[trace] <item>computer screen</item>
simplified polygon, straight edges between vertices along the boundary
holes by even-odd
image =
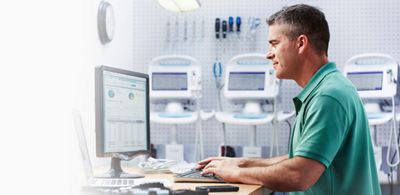
[[[148,75],[140,73],[104,66],[96,67],[95,83],[96,97],[96,152],[98,157],[104,157],[108,156],[115,157],[121,154],[127,157],[139,154],[148,153],[150,149],[149,96],[149,80]]]
[[[265,72],[231,72],[230,71],[229,76],[228,90],[237,91],[263,91],[265,87]]]
[[[161,90],[170,91],[184,91],[188,90],[188,77],[186,72],[153,72],[152,75],[152,90],[158,90],[163,91]]]
[[[354,85],[357,89],[359,91],[361,91],[382,90],[383,72],[381,71],[376,71],[372,72],[351,72],[347,73],[347,77]]]

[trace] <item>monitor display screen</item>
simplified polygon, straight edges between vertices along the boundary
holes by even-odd
[[[230,71],[229,76],[228,90],[237,91],[263,91],[265,87],[265,72],[231,72]]]
[[[351,72],[347,73],[347,78],[354,84],[358,91],[365,91],[378,90],[382,90],[383,72],[379,71],[375,71],[377,72]]]
[[[184,91],[188,90],[188,82],[187,73],[185,72],[162,72],[158,73],[154,72],[152,74],[152,90],[157,90],[180,91]]]
[[[109,153],[134,153],[140,151],[146,151],[149,147],[149,116],[148,103],[149,99],[148,94],[148,76],[144,74],[120,70],[116,71],[113,69],[104,68],[98,70],[97,74],[96,87],[97,91],[96,96],[97,101],[96,105],[98,117],[96,117],[96,125],[97,145],[99,152],[104,154]]]

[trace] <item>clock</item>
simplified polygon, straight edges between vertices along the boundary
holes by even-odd
[[[105,1],[101,1],[98,8],[98,15],[97,20],[98,32],[100,40],[102,44],[106,44],[112,41],[114,35],[115,25],[115,21],[114,12],[111,4]]]

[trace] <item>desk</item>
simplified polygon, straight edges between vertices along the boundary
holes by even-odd
[[[145,178],[152,179],[164,179],[170,181],[172,184],[171,188],[174,190],[183,189],[188,189],[195,190],[196,185],[197,186],[214,185],[225,185],[227,184],[215,183],[174,183],[173,180],[173,174],[144,174]],[[237,184],[229,184],[232,185],[240,187],[238,192],[229,192],[220,193],[222,192],[216,193],[208,193],[211,195],[238,195],[236,194],[245,195],[247,194],[252,195],[256,195],[269,194],[271,191],[259,185]],[[138,172],[138,169],[132,168],[123,168],[128,172],[132,171],[133,172]]]
[[[173,183],[173,174],[147,174],[146,173],[145,178],[154,179],[160,178],[165,179],[169,181],[171,181],[172,185],[171,188],[175,190],[180,189],[188,189],[195,190],[196,185],[197,186],[214,185],[225,185],[227,184],[215,183]],[[232,185],[240,187],[238,192],[213,193],[209,193],[209,194],[213,195],[220,195],[224,194],[229,195],[233,195],[238,194],[243,195],[247,194],[252,195],[257,195],[268,194],[271,192],[259,185],[238,184],[229,184]]]

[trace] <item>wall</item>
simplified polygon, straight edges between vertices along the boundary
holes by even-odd
[[[362,0],[348,1],[343,0],[335,1],[319,1],[315,0],[303,1],[246,1],[242,0],[224,1],[203,0],[201,9],[187,13],[173,13],[165,11],[154,1],[148,1],[133,5],[133,19],[134,31],[132,57],[135,64],[133,68],[139,70],[146,69],[148,62],[153,58],[159,55],[170,54],[183,54],[193,56],[202,63],[203,73],[203,95],[202,104],[205,109],[216,109],[216,92],[211,68],[217,55],[224,65],[232,57],[239,54],[251,52],[265,53],[268,47],[267,38],[267,27],[265,19],[284,6],[302,2],[317,6],[325,13],[330,26],[331,36],[329,51],[330,60],[335,61],[340,69],[345,61],[354,55],[367,52],[379,52],[388,54],[400,60],[400,42],[399,33],[400,27],[398,23],[400,3],[392,0],[380,1],[366,1]],[[220,42],[214,38],[214,22],[216,17],[227,20],[229,16],[242,16],[242,31],[241,38],[237,39],[233,36],[228,35],[228,39]],[[204,123],[205,146],[206,156],[218,154],[218,147],[222,140],[221,126],[215,119]],[[279,128],[280,133],[281,153],[287,151],[288,129],[287,123],[274,126],[266,125],[258,127],[257,144],[269,147],[271,128]],[[300,88],[291,81],[283,81],[281,93],[281,110],[293,110],[291,99],[299,92]],[[249,128],[243,127],[228,126],[228,145],[245,145],[249,142],[247,138]],[[152,137],[153,143],[160,144],[168,143],[169,137],[169,126],[152,124]],[[179,128],[178,142],[185,144],[194,143],[194,126],[186,125]],[[247,39],[249,30],[248,23],[248,17],[259,17],[262,21],[257,30],[255,40]],[[380,125],[378,129],[378,145],[385,145],[389,131],[389,125]],[[184,41],[184,26],[187,21],[188,40]],[[205,23],[205,36],[201,36],[201,23],[204,19]],[[193,39],[193,25],[196,31]]]
[[[116,24],[114,38],[111,42],[105,45],[101,44],[97,30],[97,11],[100,0],[92,0],[90,1],[85,1],[84,20],[84,54],[85,66],[81,67],[80,78],[82,82],[78,83],[77,88],[77,96],[76,101],[83,110],[82,113],[90,118],[94,119],[94,67],[100,65],[104,65],[126,69],[132,69],[133,65],[133,61],[131,52],[133,48],[132,43],[132,13],[133,1],[107,1],[112,4],[114,11]],[[89,124],[94,121],[88,121]],[[93,126],[89,126],[88,128],[93,128]],[[86,101],[84,102],[78,102],[80,101]]]
[[[100,42],[97,29],[97,13],[100,0],[92,0],[88,1],[84,1],[84,11],[83,15],[84,25],[83,33],[84,45],[84,65],[80,68],[78,81],[75,86],[74,107],[81,111],[83,123],[87,139],[90,154],[92,159],[92,163],[96,167],[110,164],[110,158],[96,158],[95,153],[95,124],[94,79],[94,66],[104,65],[124,69],[132,69],[135,65],[132,56],[132,52],[134,45],[132,44],[133,38],[133,25],[132,21],[133,13],[132,8],[134,7],[135,1],[122,0],[112,0],[108,1],[113,7],[115,18],[115,26],[114,37],[112,41],[105,45]],[[72,147],[76,151],[78,151],[77,142],[72,140],[77,145]],[[80,162],[75,165],[79,167],[81,166],[80,158],[76,160]]]
[[[73,194],[70,182],[73,178],[71,172],[77,169],[71,168],[71,157],[75,155],[70,149],[73,126],[71,119],[71,108],[73,104],[74,84],[78,80],[77,73],[83,64],[82,52],[83,42],[82,34],[84,25],[82,21],[83,6],[81,1],[76,0],[68,1],[41,0],[33,1],[18,0],[20,1],[3,1],[0,13],[2,28],[0,35],[2,39],[0,46],[0,67],[0,87],[1,91],[0,106],[0,151],[2,158],[1,166],[2,194]]]
[[[266,53],[268,45],[267,38],[268,32],[265,19],[282,7],[302,2],[319,7],[325,13],[330,26],[331,38],[329,50],[329,57],[331,61],[335,61],[340,69],[349,58],[357,54],[374,52],[385,53],[399,60],[400,56],[400,35],[399,14],[400,3],[394,0],[376,1],[355,0],[351,1],[340,0],[336,1],[320,1],[316,0],[300,1],[289,0],[283,1],[247,1],[243,0],[223,1],[201,0],[202,5],[201,9],[187,13],[173,13],[165,11],[154,1],[147,1],[134,5],[133,20],[134,30],[132,57],[135,64],[133,68],[139,70],[146,69],[149,61],[158,55],[173,54],[181,54],[193,56],[201,62],[203,70],[203,96],[201,103],[204,109],[215,109],[217,94],[211,68],[217,56],[224,66],[227,61],[235,55],[252,52]],[[227,20],[229,16],[242,16],[242,31],[240,39],[229,35],[227,40],[219,41],[215,40],[214,23],[216,17]],[[257,145],[270,147],[272,129],[277,128],[279,133],[280,154],[286,153],[289,133],[288,124],[283,123],[276,125],[263,125],[257,127]],[[205,156],[213,156],[218,155],[218,148],[222,141],[222,125],[214,119],[203,123]],[[250,127],[227,125],[227,144],[232,145],[247,145]],[[291,99],[301,90],[293,81],[283,81],[281,92],[280,109],[287,110],[293,110]],[[167,144],[170,139],[170,126],[153,124],[151,137],[153,144]],[[194,125],[181,125],[178,129],[178,142],[190,147],[195,140]],[[390,124],[377,126],[377,145],[382,146],[388,144],[390,129]],[[256,38],[252,40],[248,37],[249,32],[248,21],[249,17],[259,17],[262,21],[256,32]],[[205,23],[204,36],[201,35],[203,19]],[[185,24],[187,22],[187,39],[184,38]]]

